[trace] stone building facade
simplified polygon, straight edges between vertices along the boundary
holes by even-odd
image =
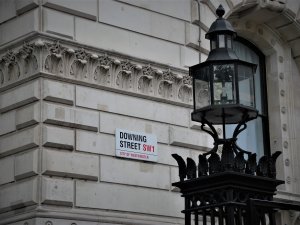
[[[209,51],[209,43],[204,37],[210,25],[216,18],[215,10],[221,2],[226,11],[226,17],[231,21],[239,36],[253,43],[265,56],[270,148],[272,152],[279,150],[283,152],[277,163],[279,179],[285,180],[285,184],[280,187],[275,198],[300,203],[300,133],[300,92],[298,86],[300,79],[300,1],[296,0],[77,0],[0,0],[0,225],[106,225],[110,224],[159,225],[183,224],[183,200],[177,190],[170,184],[178,180],[176,161],[171,158],[172,152],[187,157],[196,158],[198,154],[207,151],[212,145],[212,139],[200,130],[199,124],[189,120],[192,109],[192,91],[191,80],[188,74],[188,67],[205,60]],[[116,157],[116,129],[154,134],[157,138],[158,156],[157,163]],[[299,225],[300,216],[296,212],[281,213],[278,219],[284,224]]]

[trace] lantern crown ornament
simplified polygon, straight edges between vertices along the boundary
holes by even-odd
[[[236,33],[232,26],[230,22],[223,18],[223,16],[225,13],[225,11],[222,5],[221,5],[217,8],[216,13],[219,18],[214,22],[213,23],[210,28],[208,32],[207,32],[205,36],[208,40],[213,33],[221,32],[219,33],[225,33],[232,34],[236,35]]]
[[[222,5],[220,5],[216,11],[216,14],[220,17],[216,19],[216,20],[211,26],[208,32],[206,33],[205,38],[210,40],[211,44],[211,50],[208,57],[206,61],[221,60],[237,60],[238,58],[232,48],[232,42],[235,37],[236,37],[236,33],[232,26],[230,22],[223,18],[225,11]]]

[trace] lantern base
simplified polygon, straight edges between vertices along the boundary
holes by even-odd
[[[284,183],[283,181],[269,178],[233,172],[224,172],[222,173],[204,176],[198,178],[190,179],[174,183],[172,185],[179,188],[183,198],[185,199],[185,207],[183,211],[185,218],[185,225],[198,224],[206,225],[211,224],[224,224],[228,225],[239,224],[246,224],[253,225],[268,224],[275,225],[275,206],[279,204],[273,200],[273,196],[275,195],[277,186]],[[254,203],[259,202],[265,203],[264,207],[259,207]],[[197,221],[194,223],[191,221]]]
[[[239,104],[229,104],[227,105],[212,105],[204,107],[200,109],[194,110],[194,112],[192,112],[192,120],[195,121],[203,123],[208,121],[209,123],[217,125],[226,124],[237,124],[241,121],[247,122],[251,120],[256,119],[258,114],[258,111],[254,108]]]

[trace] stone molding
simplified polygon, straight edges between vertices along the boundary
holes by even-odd
[[[183,224],[183,217],[163,217],[159,215],[150,215],[137,213],[123,212],[102,210],[98,210],[91,212],[90,210],[79,208],[73,208],[71,211],[69,207],[60,206],[59,211],[50,206],[42,205],[38,207],[34,206],[28,207],[27,206],[25,212],[16,214],[16,213],[9,212],[5,215],[3,215],[0,221],[0,225],[13,224],[13,225],[18,224],[31,225],[35,224],[46,225],[53,225],[66,224],[71,225],[75,224],[78,225],[82,224],[87,225],[104,224],[108,224],[141,225],[160,225]]]
[[[86,47],[71,45],[72,43],[63,44],[58,40],[48,40],[45,38],[38,38],[32,41],[26,42],[21,46],[16,47],[0,54],[0,92],[31,77],[43,74],[58,79],[68,80],[73,83],[79,82],[114,91],[121,91],[129,94],[132,93],[141,97],[160,99],[164,100],[192,105],[192,80],[187,71],[174,69],[164,65],[153,65],[153,63],[142,60],[135,59],[100,50],[91,51]]]

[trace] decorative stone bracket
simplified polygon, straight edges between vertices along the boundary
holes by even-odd
[[[260,5],[262,8],[266,8],[272,11],[277,12],[281,12],[285,9],[286,5],[286,0],[260,0]]]
[[[192,81],[187,72],[183,70],[176,70],[171,69],[167,66],[162,66],[152,65],[148,62],[136,60],[132,60],[123,56],[117,55],[99,50],[99,52],[92,52],[84,48],[64,45],[57,40],[53,41],[38,39],[38,40],[23,44],[23,46],[10,50],[0,55],[0,90],[11,84],[25,79],[33,75],[42,74],[74,81],[82,82],[96,86],[120,90],[146,96],[183,103],[190,105],[192,104]]]

